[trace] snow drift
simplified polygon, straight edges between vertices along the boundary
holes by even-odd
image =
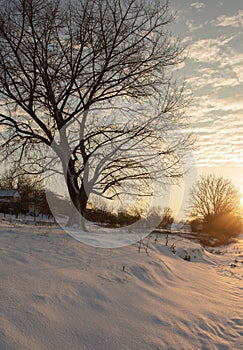
[[[42,227],[2,223],[0,225],[1,255],[0,315],[0,350],[80,350],[177,350],[220,349],[239,350],[243,348],[243,305],[242,301],[243,283],[243,242],[222,248],[214,253],[207,252],[198,244],[171,236],[167,247],[163,236],[156,241],[150,240],[148,254],[142,249],[139,254],[137,245],[116,249],[104,249],[94,248],[76,241],[56,227]]]

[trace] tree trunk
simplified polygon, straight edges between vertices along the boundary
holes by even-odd
[[[78,225],[82,229],[86,231],[87,229],[85,226],[85,213],[87,205],[88,200],[88,196],[85,190],[83,184],[79,189],[76,179],[75,174],[71,174],[69,173],[66,180],[69,193],[72,204],[77,210],[77,212],[73,211],[72,208],[69,217],[68,225]]]

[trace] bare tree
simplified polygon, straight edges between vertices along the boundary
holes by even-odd
[[[125,193],[138,193],[145,196],[150,196],[153,190],[152,179],[176,179],[182,176],[181,160],[185,150],[191,142],[190,138],[181,136],[178,129],[184,121],[182,115],[185,100],[181,89],[177,89],[171,78],[171,68],[183,60],[183,50],[178,40],[174,38],[168,30],[169,26],[173,19],[167,1],[115,0],[79,0],[75,1],[43,0],[13,0],[1,1],[0,18],[0,116],[2,147],[8,156],[15,154],[16,159],[23,167],[29,173],[44,171],[42,167],[46,149],[53,147],[55,161],[59,159],[70,197],[78,210],[83,214],[91,193],[112,199]],[[158,161],[158,157],[162,157],[163,166]]]
[[[159,225],[160,228],[169,228],[174,221],[175,221],[174,217],[173,212],[170,207],[169,209],[168,206],[166,209],[165,207],[163,214],[162,219]]]
[[[218,177],[214,175],[201,176],[201,177],[196,185],[192,187],[191,191],[192,211],[192,216],[202,220],[205,229],[212,232],[223,231],[220,233],[233,233],[236,228],[237,233],[240,233],[241,221],[240,215],[242,210],[240,201],[241,195],[238,189],[237,190],[231,181],[222,177]]]
[[[9,167],[0,177],[0,190],[17,190],[21,197],[21,201],[16,202],[6,202],[6,210],[10,206],[17,216],[20,212],[25,213],[29,212],[30,205],[32,205],[32,208],[39,208],[38,211],[49,215],[50,211],[46,198],[43,178],[39,175],[34,175],[36,176],[26,174],[24,175],[19,175],[18,170],[13,167]],[[35,215],[35,211],[33,214]]]
[[[13,168],[15,167],[9,167],[0,177],[0,189],[7,190],[11,190],[15,189],[18,190],[23,197],[44,197],[45,192],[44,187],[44,182],[42,177],[38,175],[35,176],[31,175],[19,175],[18,173],[18,169]]]

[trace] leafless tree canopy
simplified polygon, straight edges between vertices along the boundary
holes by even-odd
[[[212,218],[218,217],[230,214],[239,215],[241,209],[240,200],[241,196],[239,192],[235,187],[231,181],[222,177],[217,177],[213,175],[209,175],[201,177],[196,186],[193,187],[191,191],[191,199],[193,204],[192,213],[196,217],[201,218],[206,222],[212,220]]]
[[[39,176],[34,177],[29,175],[24,175],[20,176],[16,175],[12,168],[7,171],[7,172],[0,177],[0,189],[3,190],[11,190],[15,189],[19,191],[22,196],[27,197],[35,197],[37,198],[44,197],[44,192],[45,194],[43,183],[43,178],[42,180]]]
[[[61,162],[70,196],[79,210],[84,212],[90,193],[94,192],[110,199],[130,189],[140,180],[140,192],[149,195],[151,190],[148,184],[153,169],[153,176],[175,178],[183,176],[180,164],[181,158],[190,141],[177,132],[182,120],[184,102],[181,90],[176,88],[171,79],[171,68],[183,60],[183,50],[178,40],[173,38],[168,29],[173,18],[167,1],[115,0],[69,0],[65,1],[51,0],[10,0],[1,2],[0,15],[0,121],[2,145],[6,155],[17,154],[17,161],[24,159],[27,165],[31,158],[40,162],[42,150],[51,145],[56,155]],[[157,156],[163,157],[163,166],[158,167]],[[154,107],[145,111],[143,104]]]

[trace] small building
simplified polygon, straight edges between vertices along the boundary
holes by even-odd
[[[21,197],[18,191],[16,190],[0,190],[0,202],[5,202],[3,203],[10,202],[19,202],[21,199]]]
[[[17,216],[20,211],[21,205],[21,197],[18,191],[16,190],[0,190],[0,212],[6,214],[14,214]]]

